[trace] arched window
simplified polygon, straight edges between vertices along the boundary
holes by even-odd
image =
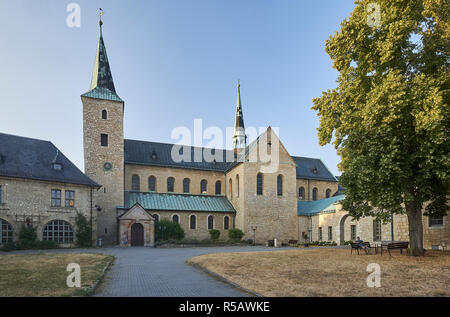
[[[204,179],[203,179],[200,184],[200,193],[202,194],[207,192],[207,181]]]
[[[190,218],[190,229],[194,230],[195,228],[196,230],[196,217],[195,215],[191,215]]]
[[[257,195],[263,195],[263,175],[260,173],[258,173],[257,176]]]
[[[175,179],[173,177],[169,177],[167,180],[167,192],[174,192],[174,187]]]
[[[326,192],[326,198],[330,198],[331,194],[331,189],[327,189]]]
[[[183,193],[190,193],[190,180],[189,178],[185,178],[184,180],[183,178]]]
[[[156,177],[154,176],[150,176],[148,180],[148,190],[153,192],[156,191]]]
[[[304,187],[300,187],[298,190],[298,196],[300,200],[304,200],[305,198],[305,191]]]
[[[236,185],[237,193],[237,197],[239,197],[240,193],[240,188],[239,179],[239,175],[236,175]]]
[[[313,200],[317,200],[317,196],[318,190],[317,188],[314,188],[312,192],[312,198]]]
[[[2,219],[0,219],[0,244],[8,243],[13,241],[13,231],[12,227],[9,222],[6,221]]]
[[[72,227],[68,222],[61,220],[55,220],[46,224],[43,231],[43,240],[51,241],[55,241],[57,243],[73,243],[74,233]]]
[[[221,195],[221,181],[217,181],[215,185],[215,194],[217,195]]]
[[[103,110],[102,113],[102,119],[105,120],[107,119],[108,115],[107,114],[107,110]]]
[[[230,198],[233,198],[233,191],[232,180],[230,177],[229,181],[230,193]]]
[[[210,215],[209,214],[207,221],[208,230],[214,229],[214,216]]]
[[[175,214],[175,215],[172,216],[172,221],[175,223],[179,224],[179,216]]]
[[[283,182],[282,175],[278,175],[277,178],[277,194],[278,196],[282,196],[283,194]]]
[[[224,230],[228,230],[229,228],[229,218],[230,217],[226,216],[224,218]]]
[[[132,178],[132,186],[131,190],[134,191],[140,191],[140,177],[137,175],[133,175]]]
[[[159,221],[159,215],[158,214],[154,214],[153,216],[155,225],[157,225],[157,224]]]

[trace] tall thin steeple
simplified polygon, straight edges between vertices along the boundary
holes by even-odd
[[[84,96],[110,100],[123,101],[117,96],[116,92],[111,71],[103,38],[102,30],[103,22],[102,20],[103,10],[100,9],[99,28],[99,37],[98,41],[96,54],[90,87],[90,91],[84,95]]]
[[[245,148],[246,146],[246,139],[244,122],[242,109],[242,105],[240,91],[240,83],[238,80],[238,88],[237,105],[236,110],[235,125],[235,129],[233,137],[233,145],[234,149],[238,149]]]

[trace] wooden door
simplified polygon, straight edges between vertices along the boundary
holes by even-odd
[[[131,246],[144,246],[144,229],[141,223],[136,223],[132,225],[131,230]]]

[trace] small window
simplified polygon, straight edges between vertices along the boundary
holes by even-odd
[[[2,219],[0,219],[0,244],[3,244],[14,241],[13,240],[13,231],[12,227],[9,222],[6,221]]]
[[[61,171],[62,169],[62,164],[58,163],[53,163],[52,166],[53,169],[57,171]]]
[[[195,230],[196,228],[196,217],[195,215],[191,215],[190,218],[190,229]]]
[[[236,183],[237,193],[237,197],[239,197],[240,193],[240,188],[239,179],[239,175],[236,175]]]
[[[300,200],[305,200],[305,191],[304,187],[300,187],[298,190],[298,196]]]
[[[208,230],[214,229],[214,218],[211,214],[209,217],[208,215],[207,225],[208,223]]]
[[[283,182],[282,175],[278,175],[277,178],[277,194],[278,196],[282,196],[283,194]]]
[[[207,192],[207,181],[203,179],[201,182],[200,186],[200,190],[201,194],[203,194]]]
[[[331,189],[327,189],[326,192],[326,198],[330,198],[331,196]]]
[[[258,173],[257,176],[257,195],[263,195],[263,175],[260,173]]]
[[[221,181],[217,181],[215,185],[215,194],[217,195],[221,195]]]
[[[179,224],[179,216],[177,215],[173,215],[172,217],[172,221],[175,223]]]
[[[439,217],[429,217],[429,227],[442,227],[444,223],[443,220],[443,216]]]
[[[189,194],[190,192],[190,180],[189,178],[185,178],[184,180],[183,178],[183,193],[185,193]]]
[[[159,215],[158,214],[154,214],[153,216],[155,225],[159,222]]]
[[[132,191],[136,191],[139,192],[140,190],[140,177],[137,175],[133,175],[132,178],[132,184],[131,189]]]
[[[322,227],[319,227],[318,230],[318,240],[321,241],[322,241],[323,236],[322,235]]]
[[[102,118],[103,120],[107,120],[108,114],[107,115],[107,110],[103,110],[102,113]]]
[[[230,198],[233,198],[233,191],[232,180],[230,177],[229,181],[230,193]]]
[[[149,191],[154,192],[156,191],[156,177],[154,176],[150,176],[148,180],[148,187]]]
[[[334,240],[333,239],[332,227],[330,225],[328,228],[328,240],[330,241]]]
[[[48,241],[54,241],[57,243],[73,243],[74,233],[72,227],[68,222],[60,220],[55,220],[48,223],[45,227],[43,233],[43,240]]]
[[[101,146],[106,147],[108,146],[108,135],[106,134],[101,134]]]
[[[68,207],[74,207],[75,205],[75,192],[73,191],[65,191],[65,206]]]
[[[167,180],[167,192],[173,193],[174,191],[174,185],[175,179],[173,177],[169,177]]]
[[[379,220],[374,220],[373,223],[373,241],[381,241],[382,236],[382,232],[381,221]]]
[[[351,240],[354,241],[356,240],[356,225],[351,225]]]
[[[318,190],[317,188],[314,188],[312,192],[312,197],[314,201],[317,200],[317,196]]]
[[[51,206],[54,207],[60,207],[61,205],[61,190],[57,189],[52,189],[51,192]]]
[[[226,216],[224,218],[224,230],[229,230],[229,218],[230,217]]]

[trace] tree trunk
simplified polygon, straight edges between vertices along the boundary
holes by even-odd
[[[423,235],[422,212],[422,208],[413,201],[406,204],[406,210],[408,218],[409,230],[410,246],[410,250],[409,254],[413,256],[419,256],[424,255],[423,240]]]

